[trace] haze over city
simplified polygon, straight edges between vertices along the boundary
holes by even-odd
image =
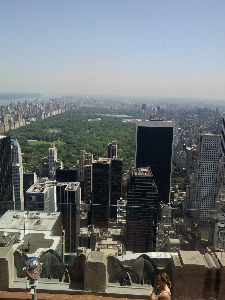
[[[33,92],[45,94],[93,94],[133,96],[199,98],[216,99],[224,100],[225,96],[225,22],[225,4],[224,0],[191,1],[165,1],[125,0],[63,1],[53,0],[45,1],[1,0],[1,81],[0,92]]]

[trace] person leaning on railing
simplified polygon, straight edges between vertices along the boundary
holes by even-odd
[[[153,290],[150,296],[150,300],[171,300],[171,294],[170,290],[172,285],[169,276],[165,273],[160,273],[157,277],[155,281]]]

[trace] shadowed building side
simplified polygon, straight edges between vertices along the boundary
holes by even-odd
[[[137,253],[153,251],[156,251],[156,235],[158,219],[158,191],[154,181],[153,176],[149,168],[139,168],[132,170],[132,174],[130,180],[127,197],[126,225],[126,249]]]

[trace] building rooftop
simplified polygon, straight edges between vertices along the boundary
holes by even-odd
[[[61,222],[60,213],[48,213],[32,211],[33,212],[16,211],[12,211],[8,210],[0,219],[0,232],[1,236],[0,241],[4,247],[7,244],[13,248],[14,250],[18,249],[22,249],[29,244],[30,251],[29,254],[34,254],[38,256],[41,252],[45,251],[50,248],[56,249],[60,241],[61,237],[61,228],[60,230]],[[59,224],[57,222],[60,217]],[[54,236],[53,233],[53,228],[54,230]]]
[[[25,211],[18,211],[8,210],[0,219],[0,230],[11,231],[25,231],[29,230],[29,232],[36,231],[51,231],[56,221],[60,215],[60,213],[58,212],[52,213],[48,213],[37,211],[23,212]]]

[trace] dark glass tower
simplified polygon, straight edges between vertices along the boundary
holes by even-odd
[[[56,169],[56,181],[63,182],[76,182],[78,181],[78,177],[77,173],[78,173],[77,169],[74,167],[62,167],[64,168],[60,168]]]
[[[108,144],[108,158],[117,158],[117,141],[116,140],[112,141],[112,142]]]
[[[154,177],[154,179],[158,189],[158,198],[159,202],[168,203],[170,198],[171,171],[172,161],[172,154],[173,132],[174,123],[171,121],[157,121],[143,121],[137,122],[136,129],[136,151],[135,164],[136,168],[145,167],[150,167]]]
[[[0,215],[10,209],[14,209],[13,193],[12,182],[12,169],[11,148],[11,138],[8,136],[0,135]]]
[[[158,219],[158,193],[157,188],[153,179],[153,176],[149,168],[140,168],[136,169],[133,169],[130,179],[128,190],[127,199],[126,222],[126,249],[130,251],[137,252],[145,252],[156,251],[156,235]]]
[[[116,158],[111,159],[109,158],[100,158],[99,160],[93,161],[92,168],[92,223],[96,226],[100,228],[108,228],[109,219],[116,219],[117,215],[117,200],[119,200],[121,196],[122,176],[122,159]]]
[[[120,198],[121,197],[122,181],[122,159],[117,158],[111,160],[111,192],[110,211],[110,218],[112,219],[116,219],[117,217],[117,202]]]
[[[80,186],[79,182],[71,182],[69,183],[57,183],[56,187],[57,205],[58,211],[61,212],[63,228],[65,232],[64,234],[65,240],[65,251],[68,253],[75,253],[79,245],[80,221]]]
[[[93,186],[92,191],[92,202],[91,206],[92,216],[92,223],[95,227],[102,228],[108,228],[109,211],[110,199],[110,159],[101,159],[103,160],[94,161],[92,165],[92,182]]]

